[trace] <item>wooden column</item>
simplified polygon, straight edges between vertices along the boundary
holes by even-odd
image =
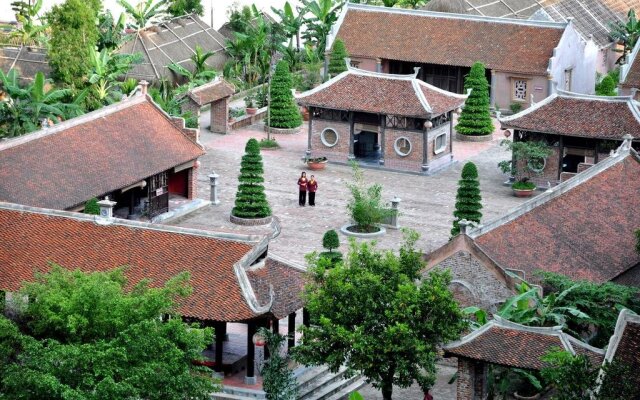
[[[303,308],[303,324],[305,327],[309,327],[310,325],[310,315],[307,309],[305,308]]]
[[[313,123],[313,109],[314,108],[310,107],[308,108],[309,116],[308,136],[308,140],[306,154],[308,156],[312,155],[311,154],[312,132],[313,128],[312,129]]]
[[[558,182],[560,182],[562,170],[563,170],[563,155],[564,151],[563,140],[563,136],[560,136],[559,141],[559,147],[558,149],[559,153],[558,158],[559,156],[558,165],[558,171],[557,176]]]
[[[450,157],[452,161],[453,159],[453,144],[452,146],[453,140],[454,131],[453,122],[453,117],[454,111],[450,111],[448,115],[449,117],[449,137]]]
[[[292,349],[295,345],[295,326],[296,312],[294,312],[288,315],[288,343],[287,341],[288,350]]]
[[[256,332],[256,324],[254,321],[250,321],[247,326],[247,346],[246,375],[244,381],[245,384],[251,385],[256,384],[255,369],[255,346],[253,342],[253,337]]]
[[[425,126],[423,130],[423,148],[422,167],[422,171],[426,171],[425,172],[429,170],[428,149],[428,133],[429,129]]]
[[[275,334],[279,334],[279,321],[278,319],[274,317],[274,318],[272,321],[272,332]]]
[[[490,107],[494,107],[495,109],[495,100],[496,86],[495,71],[491,69],[490,73],[491,81],[489,82],[490,84]],[[497,108],[496,111],[498,111]]]
[[[380,138],[381,144],[380,142],[381,156],[379,162],[380,166],[385,164],[385,159],[386,137],[385,133],[386,127],[386,115],[381,115],[379,119],[379,126]]]
[[[354,148],[354,142],[355,138],[354,131],[354,114],[353,112],[349,112],[349,136],[350,140],[349,147],[349,152],[348,159],[351,160],[355,159]]]
[[[219,373],[223,373],[223,344],[225,339],[226,331],[226,322],[217,322],[214,324],[215,334],[215,363],[214,370]]]

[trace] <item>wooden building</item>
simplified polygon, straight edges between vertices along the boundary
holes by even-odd
[[[146,85],[142,85],[140,92],[120,102],[20,137],[0,142],[0,201],[60,210],[82,210],[86,201],[94,197],[100,198],[107,196],[116,201],[121,208],[115,211],[119,216],[135,218],[143,216],[152,218],[169,210],[169,197],[195,198],[198,158],[205,153],[198,141],[198,130],[184,128],[184,119],[170,117],[146,95]]]
[[[452,113],[464,104],[466,96],[445,91],[417,79],[418,70],[410,75],[398,75],[365,71],[350,66],[347,70],[316,88],[297,96],[298,103],[309,110],[307,155],[314,157],[326,156],[330,161],[345,162],[354,159],[367,164],[397,170],[428,173],[442,168],[452,162]]]
[[[540,187],[553,186],[573,176],[577,173],[605,159],[611,151],[619,147],[624,135],[631,135],[635,141],[640,140],[640,111],[635,101],[629,96],[612,97],[583,95],[563,91],[559,91],[550,97],[515,115],[499,118],[502,128],[513,130],[513,141],[544,141],[551,146],[552,154],[545,160],[544,167],[531,180]],[[633,143],[636,148],[640,148],[637,143]]]

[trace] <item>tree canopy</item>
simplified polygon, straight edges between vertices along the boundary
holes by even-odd
[[[286,61],[278,61],[271,85],[271,101],[269,107],[269,115],[267,123],[269,126],[277,128],[294,128],[299,127],[302,123],[302,118],[299,110],[291,91],[292,87],[292,81],[289,66]]]
[[[242,158],[240,172],[238,189],[236,194],[235,205],[232,211],[232,215],[242,218],[263,218],[271,215],[271,209],[266,198],[263,184],[264,180],[263,175],[264,171],[259,142],[254,138],[250,138],[245,147],[245,154]]]
[[[35,283],[26,283],[14,299],[30,299],[17,302],[16,308],[21,311],[15,322],[0,315],[0,398],[23,399],[113,399],[118,398],[159,399],[208,399],[217,386],[206,368],[193,365],[192,361],[202,359],[201,352],[212,339],[212,331],[183,323],[176,311],[176,301],[191,293],[186,272],[170,280],[162,287],[151,288],[148,281],[143,281],[128,290],[122,267],[109,272],[84,273],[78,270],[70,271],[54,265],[49,273],[36,275]]]
[[[482,216],[481,210],[482,208],[477,168],[475,164],[471,162],[467,162],[464,166],[461,175],[461,179],[459,180],[454,213],[455,218],[451,232],[451,237],[460,233],[459,223],[462,219],[479,223]]]
[[[333,77],[347,70],[346,60],[344,59],[350,57],[346,49],[344,42],[340,39],[336,39],[333,45],[328,66],[329,73],[331,77]]]
[[[485,68],[482,63],[477,62],[472,65],[470,73],[465,77],[465,89],[471,89],[471,92],[466,101],[459,119],[458,123],[455,128],[457,132],[464,135],[477,136],[489,135],[493,133],[494,127],[490,114],[489,85],[485,75]]]
[[[310,277],[304,293],[305,305],[311,315],[311,325],[303,328],[302,344],[294,349],[294,358],[307,365],[325,364],[334,372],[344,365],[350,370],[362,373],[375,388],[382,389],[383,399],[391,399],[393,385],[407,387],[417,381],[424,391],[434,385],[439,345],[456,339],[466,326],[457,304],[448,288],[450,277],[448,272],[433,271],[421,280],[421,271],[424,266],[421,253],[414,248],[419,235],[408,230],[399,254],[379,250],[372,244],[352,240],[346,261],[331,266],[330,261],[316,255],[308,256]]]

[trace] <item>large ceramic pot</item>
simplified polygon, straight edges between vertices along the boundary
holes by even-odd
[[[258,109],[256,108],[247,107],[246,110],[246,114],[249,115],[254,115],[256,114]]]
[[[531,197],[534,193],[536,189],[512,189],[516,197],[524,198]]]
[[[314,162],[310,161],[306,163],[308,164],[307,165],[310,170],[321,170],[325,169],[327,162],[328,161]]]

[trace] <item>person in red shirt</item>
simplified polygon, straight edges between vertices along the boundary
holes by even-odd
[[[311,175],[310,179],[307,184],[307,188],[309,197],[309,205],[311,206],[315,206],[315,197],[318,186],[318,184],[314,177],[314,175]]]
[[[306,202],[307,185],[308,181],[306,177],[306,172],[302,172],[301,176],[298,180],[299,192],[299,206],[305,206]]]

